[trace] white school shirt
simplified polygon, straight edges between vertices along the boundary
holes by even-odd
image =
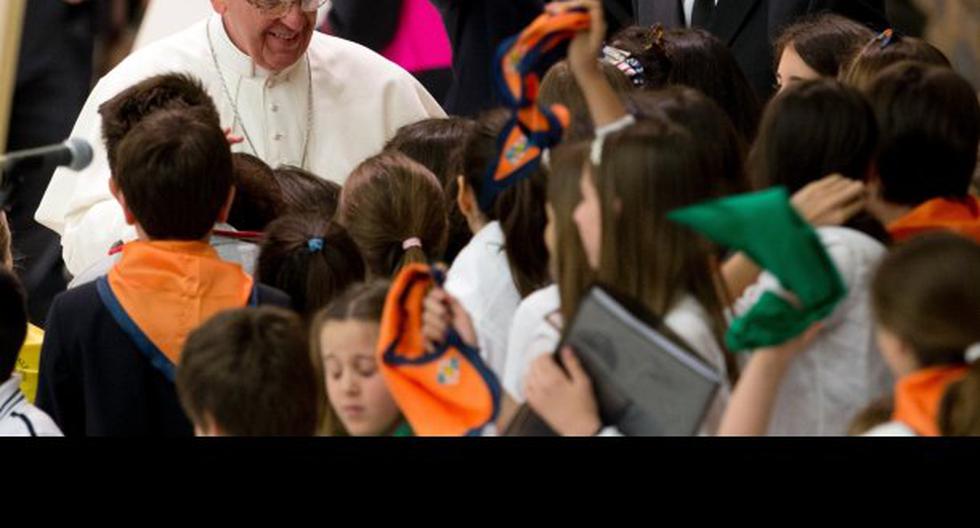
[[[898,421],[891,421],[873,428],[860,436],[871,437],[914,437],[918,436],[912,429],[903,423]]]
[[[812,436],[845,435],[850,421],[870,403],[889,393],[894,381],[876,346],[872,316],[870,312],[869,289],[873,274],[886,249],[881,243],[856,230],[840,227],[825,227],[817,230],[822,242],[844,281],[848,291],[847,295],[824,322],[824,328],[816,339],[793,360],[779,388],[768,431],[769,435],[801,435]],[[746,313],[766,290],[782,291],[778,279],[765,271],[753,286],[749,287],[735,305],[736,314]]]
[[[504,235],[499,222],[493,221],[484,226],[460,252],[446,276],[445,290],[459,301],[470,316],[476,330],[481,356],[498,378],[502,376],[505,366],[508,338],[513,318],[521,299],[513,279],[504,249]]]
[[[691,27],[692,23],[693,11],[695,3],[695,0],[684,0],[683,5],[683,11],[685,23],[687,27]],[[718,0],[713,1],[716,7],[718,3]]]
[[[504,387],[518,403],[524,402],[523,383],[529,365],[540,356],[554,351],[560,342],[560,329],[554,329],[554,321],[547,308],[560,306],[557,287],[542,290],[529,297],[515,317],[514,326],[516,333],[511,336],[512,347],[508,352],[506,373],[504,377]],[[664,319],[664,324],[680,337],[696,353],[719,373],[722,382],[703,420],[699,431],[699,435],[715,435],[731,394],[723,352],[711,329],[707,312],[693,296],[686,295],[677,302]],[[607,427],[600,432],[600,436],[620,436],[619,431],[614,427]],[[522,342],[529,344],[522,348]],[[523,318],[530,319],[524,324]],[[539,296],[532,302],[534,295]]]
[[[20,389],[21,377],[16,374],[0,386],[0,437],[25,436],[64,436],[51,417],[30,403]]]
[[[312,74],[313,108],[306,168],[321,177],[342,183],[361,161],[381,151],[384,145],[401,126],[432,117],[445,117],[443,109],[407,71],[363,46],[314,31],[308,51],[310,70],[306,58],[278,73],[262,70],[233,44],[225,32],[221,17],[215,14],[181,32],[155,42],[133,53],[101,80],[92,91],[71,133],[93,144],[94,162],[79,174],[62,167],[55,172],[34,218],[62,236],[63,256],[69,271],[76,275],[103,257],[115,242],[136,239],[134,228],[126,226],[121,209],[109,192],[107,156],[101,138],[100,104],[136,83],[151,76],[169,72],[185,72],[199,78],[216,103],[224,127],[233,127],[235,135],[244,136],[246,130],[254,143],[258,157],[273,166],[286,164],[302,166],[308,119],[308,78]],[[224,80],[245,124],[235,118],[232,104],[226,96],[209,47],[207,34],[208,27]],[[247,141],[232,147],[234,151],[253,153]]]
[[[524,402],[524,379],[531,361],[540,356],[555,352],[560,342],[563,323],[560,311],[560,296],[558,286],[553,285],[532,293],[520,303],[515,313],[510,332],[502,378],[502,384],[507,393],[518,403]]]

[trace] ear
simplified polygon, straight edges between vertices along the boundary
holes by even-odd
[[[119,188],[117,183],[114,177],[110,177],[109,182],[110,192],[123,209],[124,217],[127,225],[136,225],[137,221],[134,214],[132,212],[128,207],[126,203],[125,196]]]
[[[226,223],[230,215],[230,211],[233,205],[236,192],[236,188],[232,186],[229,191],[228,195],[224,204],[220,210],[217,218],[215,223]]]
[[[228,9],[228,0],[211,0],[212,6],[215,12],[223,16]]]
[[[476,201],[471,188],[466,183],[464,176],[460,175],[457,178],[458,190],[457,199],[457,203],[461,211],[465,217],[470,217],[473,213]]]

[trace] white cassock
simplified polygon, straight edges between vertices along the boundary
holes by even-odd
[[[55,172],[34,218],[62,236],[63,255],[69,272],[76,275],[104,257],[115,242],[136,239],[135,229],[125,224],[121,208],[108,191],[109,169],[101,134],[100,105],[127,88],[153,75],[171,72],[190,73],[201,80],[217,105],[224,127],[232,127],[235,134],[251,139],[232,147],[235,151],[253,153],[273,166],[286,164],[300,166],[322,177],[342,183],[361,161],[379,152],[401,126],[432,117],[445,117],[444,111],[416,79],[400,67],[360,45],[314,32],[307,57],[277,74],[261,69],[231,42],[217,14],[181,32],[151,44],[134,53],[99,81],[88,99],[71,134],[88,140],[96,153],[92,165],[78,174],[62,167]]]

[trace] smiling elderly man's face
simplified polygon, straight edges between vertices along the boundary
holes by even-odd
[[[226,29],[232,40],[239,49],[250,56],[257,65],[268,70],[279,71],[290,66],[300,59],[309,46],[316,23],[316,12],[306,12],[301,9],[301,1],[292,2],[287,12],[277,19],[261,8],[274,5],[276,1],[264,0],[211,0],[214,10],[222,15]]]

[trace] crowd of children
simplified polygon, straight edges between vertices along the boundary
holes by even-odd
[[[529,410],[560,435],[624,435],[603,415],[587,367],[562,338],[592,284],[604,285],[664,322],[662,332],[697,355],[722,380],[697,428],[700,435],[980,435],[980,199],[974,194],[980,136],[980,104],[975,89],[927,42],[888,31],[880,34],[838,15],[822,14],[787,27],[773,45],[780,93],[763,105],[724,43],[703,30],[631,27],[607,37],[599,1],[574,0],[548,6],[539,26],[569,41],[566,54],[542,76],[520,69],[521,101],[471,119],[458,117],[409,124],[338,186],[295,167],[270,167],[256,157],[232,153],[213,104],[199,81],[180,73],[154,76],[120,93],[100,108],[115,197],[140,239],[108,250],[104,260],[78,276],[54,302],[43,333],[27,323],[24,294],[11,270],[10,234],[0,217],[0,435],[325,436],[409,435],[431,430],[392,369],[424,362],[391,356],[416,337],[422,359],[452,348],[461,354],[439,365],[439,385],[451,385],[468,372],[457,361],[474,361],[493,398],[492,412],[474,433],[504,435],[516,417]],[[843,292],[817,323],[763,346],[736,347],[730,335],[735,322],[771,296],[802,302],[780,274],[785,267],[809,268],[806,255],[790,255],[778,267],[758,259],[768,226],[748,225],[744,245],[726,247],[673,216],[679,210],[777,189],[785,190],[788,206],[840,278]],[[404,277],[435,265],[423,296]],[[525,129],[532,109],[551,126],[543,130]],[[456,400],[438,412],[468,407]]]

